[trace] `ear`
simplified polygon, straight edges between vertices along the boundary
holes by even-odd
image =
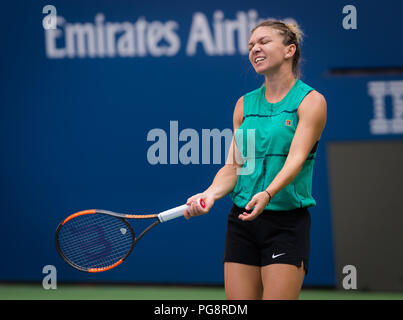
[[[285,59],[292,58],[294,56],[296,49],[296,48],[295,44],[291,44],[287,46],[286,46],[284,51],[285,53],[284,55]]]

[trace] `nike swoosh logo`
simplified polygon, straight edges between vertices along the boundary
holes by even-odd
[[[287,253],[283,253],[279,254],[276,254],[278,255],[272,254],[272,259],[274,259],[278,257],[286,254]]]

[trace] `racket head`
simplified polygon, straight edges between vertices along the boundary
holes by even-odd
[[[118,215],[111,215],[94,209],[81,211],[71,215],[58,225],[55,235],[55,240],[57,251],[66,263],[78,270],[91,273],[107,271],[121,264],[131,252],[136,242],[135,234],[133,229],[126,219]]]

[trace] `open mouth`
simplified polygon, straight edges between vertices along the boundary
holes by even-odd
[[[265,57],[256,57],[254,61],[255,63],[256,64],[260,64],[258,63],[266,59]]]

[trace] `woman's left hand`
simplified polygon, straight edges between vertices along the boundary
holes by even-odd
[[[243,221],[249,221],[253,220],[259,216],[270,201],[271,199],[269,195],[266,191],[265,191],[255,194],[251,201],[246,205],[245,209],[250,211],[253,207],[253,209],[251,213],[244,212],[238,216],[239,219]]]

